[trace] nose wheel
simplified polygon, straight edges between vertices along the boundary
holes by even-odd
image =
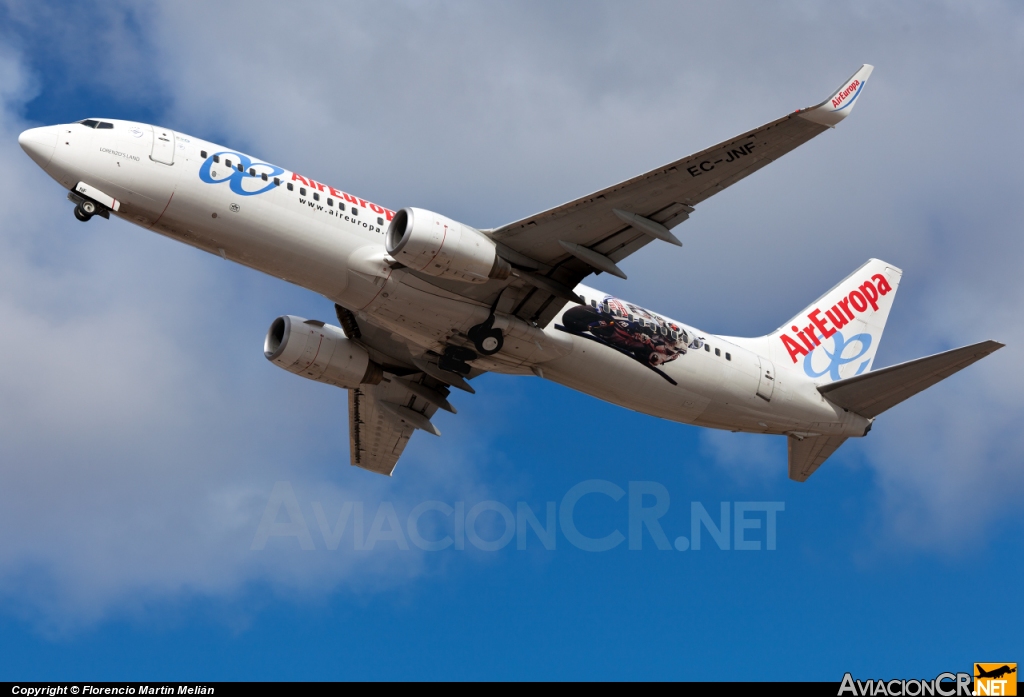
[[[88,200],[84,200],[77,204],[74,210],[74,214],[77,219],[83,222],[89,221],[97,212],[97,205],[95,202]]]

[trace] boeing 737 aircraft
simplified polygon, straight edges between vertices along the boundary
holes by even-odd
[[[1003,346],[991,340],[875,371],[870,368],[903,272],[893,265],[872,258],[772,334],[755,338],[719,337],[581,284],[591,273],[626,277],[618,264],[649,243],[681,245],[671,230],[688,219],[700,203],[841,122],[851,111],[873,69],[865,64],[825,102],[790,114],[703,151],[579,199],[495,229],[479,230],[417,207],[393,210],[249,155],[158,126],[103,118],[26,130],[18,139],[25,152],[67,191],[78,220],[114,216],[321,294],[334,303],[340,327],[288,315],[272,321],[263,349],[269,361],[299,376],[348,389],[351,464],[390,476],[415,429],[441,435],[430,419],[439,408],[456,413],[448,399],[451,387],[474,393],[469,381],[485,372],[539,376],[630,409],[687,424],[788,437],[790,478],[804,482],[847,438],[867,435],[877,415]]]

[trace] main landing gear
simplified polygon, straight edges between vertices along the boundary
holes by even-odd
[[[442,370],[458,374],[464,376],[470,374],[471,368],[468,362],[477,359],[477,354],[469,349],[450,345],[445,348],[444,354],[439,357],[438,362],[438,367]]]
[[[495,320],[495,311],[504,289],[501,290],[490,309],[490,313],[486,320],[468,330],[467,336],[473,343],[477,351],[482,355],[489,356],[499,352],[503,346],[503,334],[501,330],[493,327]]]
[[[501,330],[493,328],[495,318],[492,313],[485,321],[469,329],[467,335],[472,342],[479,353],[486,356],[492,355],[500,351],[503,345],[503,334]]]

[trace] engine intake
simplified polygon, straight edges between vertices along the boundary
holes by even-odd
[[[384,376],[381,366],[371,360],[366,350],[346,337],[340,328],[315,320],[308,320],[294,316],[282,316],[274,320],[266,336],[264,352],[268,360],[286,370],[311,380],[346,388],[354,388],[361,384],[379,384]]]
[[[509,277],[511,270],[509,263],[498,255],[495,243],[480,231],[424,209],[404,208],[395,214],[387,231],[385,244],[389,254],[405,266],[432,276],[474,283],[484,283],[491,279],[503,280]]]

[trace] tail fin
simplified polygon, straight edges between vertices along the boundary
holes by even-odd
[[[871,259],[768,337],[772,359],[781,364],[797,366],[811,379],[820,384],[853,377],[870,370],[902,273],[900,269],[876,259]]]

